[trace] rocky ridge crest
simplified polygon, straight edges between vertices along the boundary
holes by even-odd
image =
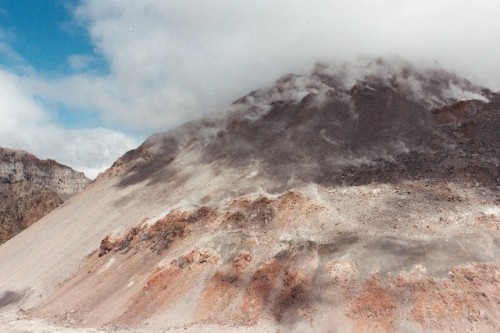
[[[0,195],[2,199],[0,205],[0,227],[0,243],[4,242],[32,224],[57,207],[70,197],[84,188],[90,181],[82,172],[78,172],[53,160],[41,160],[27,152],[0,147]]]

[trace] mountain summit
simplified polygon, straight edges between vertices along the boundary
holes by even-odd
[[[408,65],[398,67],[379,60],[364,67],[346,67],[330,75],[328,67],[318,66],[308,75],[288,75],[278,80],[273,88],[253,92],[234,102],[229,113],[190,123],[163,134],[154,135],[137,149],[130,152],[116,162],[108,172],[123,175],[120,185],[125,186],[142,182],[150,183],[180,181],[175,175],[184,175],[189,171],[179,166],[187,157],[192,158],[191,168],[203,165],[227,174],[233,171],[240,177],[252,174],[251,183],[263,189],[274,192],[309,183],[324,185],[359,185],[377,181],[400,180],[417,177],[423,178],[456,177],[476,178],[480,182],[488,186],[498,185],[495,172],[498,153],[498,95],[447,72],[438,70],[419,71]],[[472,167],[463,160],[474,155],[481,158],[480,168],[488,169],[484,174],[465,170]],[[182,180],[189,181],[192,177],[186,175]],[[449,173],[450,168],[458,171]]]
[[[28,308],[27,315],[66,325],[157,331],[168,329],[196,330],[258,331],[335,332],[468,331],[495,332],[499,330],[499,217],[500,96],[443,70],[417,70],[411,65],[378,60],[362,65],[349,65],[334,69],[321,64],[305,75],[286,75],[270,88],[252,92],[234,102],[229,111],[192,122],[165,133],[152,136],[138,148],[125,154],[81,194],[0,248],[0,261],[5,264],[0,276],[0,291],[8,301],[0,301],[5,311]]]

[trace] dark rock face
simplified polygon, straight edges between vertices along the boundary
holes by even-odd
[[[167,179],[173,179],[178,172],[172,162],[180,152],[199,150],[202,155],[202,163],[209,163],[221,171],[227,168],[240,169],[255,165],[260,177],[266,177],[287,188],[267,189],[281,191],[302,183],[313,182],[324,185],[344,184],[348,185],[365,184],[375,181],[388,181],[419,178],[436,179],[445,175],[468,176],[470,181],[476,181],[489,186],[499,186],[497,161],[500,154],[500,115],[498,105],[499,96],[486,89],[479,88],[451,73],[436,70],[418,71],[410,66],[391,66],[381,61],[370,65],[369,73],[350,79],[343,72],[331,73],[320,65],[307,75],[286,75],[271,88],[252,92],[233,103],[231,112],[218,119],[207,119],[190,123],[172,131],[152,137],[137,149],[128,153],[117,162],[114,171],[126,166],[122,173],[129,172],[120,185],[124,186],[147,180],[151,184]],[[481,163],[476,163],[479,156]]]
[[[248,109],[234,113],[227,126],[203,149],[206,161],[225,161],[222,167],[240,168],[259,161],[270,178],[286,183],[313,182],[324,185],[344,184],[351,185],[419,178],[432,179],[468,175],[470,181],[476,181],[487,186],[500,186],[497,163],[500,152],[500,109],[494,105],[500,96],[488,92],[488,102],[478,94],[476,99],[459,101],[455,98],[444,98],[442,92],[422,77],[419,85],[430,87],[423,94],[427,97],[416,97],[413,92],[408,92],[404,85],[367,76],[360,80],[349,89],[345,89],[332,77],[322,77],[323,82],[334,82],[325,93],[310,93],[299,101],[278,101],[271,103],[270,109],[255,119],[249,119],[244,116]],[[248,100],[246,96],[237,102],[243,109]],[[459,84],[458,79],[452,76],[448,85]],[[463,89],[474,89],[466,82],[462,82]],[[446,75],[431,73],[441,79]]]
[[[250,163],[255,160],[262,161],[273,178],[278,177],[283,182],[292,177],[303,181],[328,182],[328,177],[333,171],[337,172],[346,166],[375,165],[378,161],[389,160],[391,156],[402,153],[410,147],[418,147],[426,145],[429,140],[430,126],[431,119],[422,105],[407,100],[402,94],[384,88],[376,97],[363,90],[356,90],[349,95],[350,99],[344,101],[337,96],[332,96],[318,106],[307,102],[274,103],[268,114],[255,121],[243,121],[232,128],[227,127],[225,133],[208,145],[205,154],[207,160],[225,160],[236,167]],[[307,168],[299,167],[307,164]]]
[[[51,160],[40,160],[33,155],[22,151],[0,148],[0,244],[6,241],[41,218],[71,196],[84,188],[90,181],[80,172],[75,171],[70,168]]]

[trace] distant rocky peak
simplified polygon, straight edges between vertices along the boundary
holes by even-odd
[[[67,199],[84,188],[91,180],[86,178],[82,172],[76,171],[53,160],[40,160],[35,156],[24,151],[5,148],[0,148],[0,244],[8,240],[43,217],[61,204]]]
[[[76,171],[53,160],[41,160],[28,152],[0,147],[0,182],[10,184],[25,182],[38,186],[44,186],[56,192],[58,196],[64,200],[83,189],[91,180],[85,177],[84,173]]]

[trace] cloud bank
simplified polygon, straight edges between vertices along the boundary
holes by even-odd
[[[106,74],[91,70],[91,59],[86,55],[71,55],[67,61],[79,70],[77,74],[49,78],[42,73],[24,74],[21,90],[28,98],[25,102],[41,99],[72,108],[97,112],[104,124],[112,124],[127,133],[134,133],[142,138],[156,131],[163,131],[204,114],[224,107],[249,91],[269,85],[284,74],[307,72],[317,62],[338,63],[362,56],[398,56],[416,63],[438,63],[446,68],[494,90],[500,89],[500,22],[496,17],[500,11],[500,2],[496,0],[471,1],[459,0],[360,0],[318,1],[293,0],[281,1],[257,0],[249,2],[228,0],[130,0],[84,0],[74,10],[75,20],[89,33],[96,51],[110,67]],[[113,147],[120,140],[122,149],[132,143],[125,135],[108,130],[96,130],[89,146],[106,141]],[[43,122],[48,113],[36,105],[26,105],[38,123]],[[23,122],[25,111],[17,111],[10,122]]]
[[[104,111],[108,119],[143,129],[161,129],[171,127],[208,111],[225,105],[241,95],[270,83],[285,73],[307,71],[317,62],[347,61],[359,56],[379,56],[396,55],[415,62],[436,61],[445,67],[495,89],[500,89],[500,23],[495,16],[500,10],[500,3],[495,0],[476,2],[460,0],[412,0],[406,1],[390,0],[308,1],[302,0],[280,1],[259,0],[248,2],[225,0],[204,1],[182,0],[101,1],[86,0],[76,9],[75,16],[88,28],[95,46],[110,64],[110,75],[84,82],[86,78],[68,78],[59,84],[95,87],[94,91],[81,93],[99,96],[91,106]],[[89,99],[76,100],[82,96],[73,96],[66,102],[81,105]]]

